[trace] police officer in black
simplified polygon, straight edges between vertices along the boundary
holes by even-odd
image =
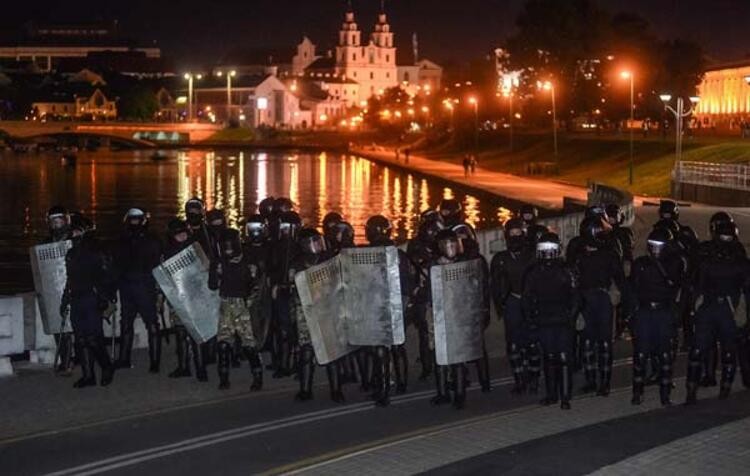
[[[546,226],[538,223],[538,218],[539,214],[538,210],[535,206],[528,204],[524,204],[519,208],[518,216],[524,223],[527,239],[532,250],[535,249],[536,243],[542,235],[548,231]]]
[[[622,262],[625,275],[629,276],[633,260],[634,238],[633,232],[629,227],[623,226],[625,217],[621,207],[615,203],[606,204],[605,210],[609,224],[612,228],[611,234],[613,239],[617,241],[622,251]],[[626,328],[624,317],[626,313],[623,308],[622,299],[615,310],[615,336],[617,339],[621,338]]]
[[[609,395],[612,368],[613,322],[613,307],[609,292],[611,285],[615,284],[622,294],[625,286],[625,278],[620,260],[607,241],[607,232],[599,219],[586,219],[584,229],[584,246],[574,264],[578,278],[582,301],[582,312],[585,323],[583,334],[583,360],[587,386],[583,389],[587,392],[596,391],[597,395],[605,396]],[[599,372],[597,380],[597,367]]]
[[[579,295],[574,275],[561,257],[561,247],[559,239],[555,233],[547,233],[540,238],[536,250],[537,259],[525,276],[522,291],[522,308],[529,327],[537,331],[544,358],[544,372],[546,395],[541,402],[544,406],[554,404],[559,401],[562,409],[569,410],[572,390],[572,358],[575,320],[579,305]]]
[[[71,238],[71,217],[67,209],[61,206],[53,206],[48,210],[47,217],[47,222],[49,233],[48,239],[44,243],[51,243],[65,241]],[[69,376],[72,370],[73,362],[73,333],[65,332],[53,334],[57,346],[60,359],[60,363],[54,372],[58,375]]]
[[[212,258],[213,254],[213,249],[210,243],[209,236],[205,221],[206,217],[205,204],[199,197],[193,197],[186,202],[184,207],[186,219],[191,235],[191,242],[196,242],[200,244],[207,257]]]
[[[660,397],[662,405],[667,406],[671,404],[672,372],[674,355],[672,349],[673,326],[677,295],[681,287],[684,269],[680,257],[669,251],[669,244],[672,239],[671,232],[665,229],[655,229],[649,235],[647,241],[648,255],[640,257],[634,261],[629,279],[629,292],[626,300],[632,320],[631,327],[633,334],[633,390],[632,403],[639,406],[643,401],[647,364],[650,359],[659,370]]]
[[[272,295],[270,273],[271,247],[269,226],[266,218],[259,214],[254,214],[247,218],[244,225],[245,239],[243,246],[245,256],[256,269],[258,285],[258,298],[254,301],[251,310],[252,314],[261,314],[263,318],[258,320],[265,327],[257,337],[258,341],[258,347],[264,351],[272,352],[272,361],[276,362],[277,356],[273,355],[273,340],[270,336],[271,332],[272,308]],[[277,368],[271,365],[271,369]]]
[[[736,371],[737,331],[735,316],[741,293],[746,293],[749,273],[747,260],[738,259],[733,242],[737,234],[736,227],[732,222],[717,226],[715,249],[699,265],[696,289],[696,304],[700,304],[695,316],[695,342],[690,351],[687,380],[687,404],[694,404],[697,400],[697,394],[704,355],[711,350],[715,338],[720,341],[722,370],[719,398],[723,399],[729,396]]]
[[[214,259],[221,255],[221,250],[220,241],[223,231],[227,229],[226,217],[224,211],[220,209],[212,209],[206,213],[206,229],[208,236],[209,243],[211,247],[211,252],[208,256]]]
[[[296,324],[297,339],[299,347],[298,377],[300,389],[294,398],[298,401],[306,401],[313,398],[313,383],[315,368],[315,357],[310,334],[296,288],[293,287],[291,295],[291,315]],[[299,253],[298,251],[288,271],[292,282],[295,274],[328,260],[331,256],[327,250],[324,237],[316,230],[312,228],[302,228],[297,235]],[[342,391],[337,361],[326,364],[331,400],[337,403],[342,403],[346,400]]]
[[[499,317],[503,320],[505,327],[506,350],[514,381],[514,385],[511,391],[514,395],[523,393],[528,389],[532,394],[537,392],[541,361],[537,339],[531,335],[523,316],[521,305],[521,296],[524,275],[534,259],[535,253],[528,245],[523,221],[516,217],[507,221],[504,227],[506,250],[498,253],[493,257],[490,268],[491,280],[491,294]]]
[[[126,214],[124,220],[125,228],[114,249],[114,262],[118,277],[118,286],[121,302],[121,339],[118,357],[116,364],[117,368],[130,368],[134,333],[133,323],[139,314],[148,330],[149,366],[149,373],[159,373],[161,350],[160,323],[157,314],[157,304],[158,288],[151,271],[161,263],[162,247],[160,240],[148,230],[148,219],[146,214],[141,208],[132,208]]]
[[[67,278],[61,306],[61,314],[70,313],[71,322],[75,336],[76,353],[82,372],[82,377],[74,383],[75,389],[97,385],[94,368],[95,362],[99,364],[101,371],[100,386],[108,386],[113,380],[114,368],[105,347],[102,322],[105,312],[110,316],[114,313],[115,291],[111,270],[108,266],[108,260],[105,256],[98,241],[94,236],[93,225],[89,219],[79,216],[72,224],[72,234],[73,246],[66,255],[66,268]]]
[[[464,221],[463,214],[463,210],[460,201],[454,198],[444,198],[437,207],[437,211],[441,220],[446,228],[450,228]]]
[[[380,406],[387,406],[390,402],[391,378],[391,360],[395,371],[396,387],[396,393],[401,394],[406,392],[408,380],[408,361],[405,344],[400,345],[394,345],[390,348],[383,346],[378,346],[373,349],[376,385],[374,397],[376,404]],[[365,233],[369,246],[377,247],[386,246],[395,246],[391,238],[392,228],[390,221],[382,215],[376,215],[368,219],[365,225]],[[399,251],[399,261],[401,290],[404,307],[406,307],[410,298],[413,280],[411,266],[404,252]]]
[[[175,334],[177,366],[168,376],[174,378],[190,377],[192,375],[191,368],[191,355],[195,367],[196,377],[199,381],[204,382],[208,380],[205,364],[198,344],[190,335],[172,309],[170,315]],[[168,224],[166,245],[164,249],[164,260],[171,258],[192,244],[189,227],[186,222],[178,218],[174,218]]]
[[[272,233],[271,244],[270,266],[269,270],[272,289],[272,334],[275,360],[273,378],[285,377],[293,374],[291,359],[293,347],[296,343],[296,334],[290,308],[291,291],[293,283],[289,272],[291,265],[299,250],[297,240],[297,234],[302,224],[299,215],[294,211],[279,213],[275,228],[270,228]]]

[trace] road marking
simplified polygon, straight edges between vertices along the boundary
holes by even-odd
[[[93,475],[180,453],[218,444],[259,434],[314,422],[376,409],[372,402],[363,402],[342,407],[329,409],[258,423],[188,439],[147,449],[124,454],[50,473],[49,476],[86,475]],[[391,404],[398,405],[412,402],[433,395],[434,390],[427,390],[410,394],[394,397]],[[511,377],[493,380],[492,385],[501,386],[514,382]],[[630,363],[630,358],[618,360],[612,364],[615,368]],[[467,390],[473,391],[478,390],[479,386],[473,386]]]

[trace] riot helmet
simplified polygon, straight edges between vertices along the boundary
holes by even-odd
[[[247,218],[244,227],[246,236],[249,242],[254,245],[263,244],[268,238],[268,226],[266,221],[261,214],[254,214]]]
[[[450,260],[453,260],[463,253],[461,242],[455,232],[449,229],[446,229],[439,232],[436,237],[437,247],[439,254]]]
[[[541,236],[536,245],[536,255],[539,260],[546,261],[548,262],[560,258],[561,254],[561,245],[560,240],[557,234],[548,232]]]
[[[277,239],[289,239],[293,240],[296,238],[297,232],[301,227],[302,225],[301,219],[297,213],[292,211],[282,213],[279,218]]]
[[[297,242],[300,248],[304,254],[313,255],[322,255],[327,249],[325,240],[321,234],[314,228],[304,228],[299,231]]]
[[[343,222],[343,217],[339,213],[335,212],[328,212],[324,217],[322,222],[323,234],[327,239],[332,240],[335,232],[336,227],[339,223]]]
[[[220,251],[223,258],[230,260],[238,258],[242,256],[242,247],[239,230],[227,228],[221,231],[220,236]]]
[[[186,201],[185,210],[186,220],[190,227],[196,228],[202,225],[205,217],[205,204],[200,198],[194,197]]]
[[[653,227],[655,229],[665,229],[669,231],[673,240],[677,236],[680,230],[679,224],[675,220],[664,218],[656,222]]]
[[[730,243],[737,240],[739,234],[738,229],[735,223],[731,222],[723,222],[716,225],[714,240],[718,243]]]
[[[440,214],[437,210],[429,208],[425,210],[420,213],[419,223],[420,225],[431,222],[440,220]]]
[[[418,232],[418,239],[424,243],[430,244],[434,243],[434,241],[438,233],[445,228],[445,227],[440,219],[421,223]]]
[[[712,214],[709,223],[709,230],[710,234],[713,238],[716,233],[717,229],[720,224],[727,223],[734,223],[734,219],[729,213],[722,211]]]
[[[146,213],[143,209],[139,208],[132,208],[127,211],[124,217],[123,221],[127,229],[131,232],[137,232],[142,230],[146,228],[148,221],[148,217]]]
[[[350,223],[342,221],[334,226],[332,229],[332,245],[336,247],[337,249],[350,248],[355,246],[354,241],[354,229]]]
[[[274,207],[274,203],[275,199],[269,196],[260,201],[258,205],[258,214],[262,216],[264,219],[268,220],[273,215]]]
[[[293,202],[288,198],[285,197],[275,198],[273,205],[273,212],[277,214],[281,214],[293,211],[294,207]]]
[[[463,211],[462,206],[459,200],[455,198],[444,198],[440,203],[438,207],[439,216],[445,225],[449,227],[459,224],[463,221]]]
[[[619,226],[623,224],[625,218],[621,206],[615,203],[608,203],[605,208],[606,215],[610,225],[614,227],[615,226]]]
[[[606,230],[603,225],[601,218],[594,216],[584,219],[581,224],[581,236],[584,240],[587,246],[595,248],[599,248],[606,243]]]
[[[504,226],[504,232],[506,245],[507,249],[513,252],[520,252],[524,247],[526,243],[525,227],[522,219],[518,218],[512,218],[507,221]]]
[[[658,212],[661,219],[666,219],[670,220],[679,221],[680,213],[678,204],[672,200],[661,200],[660,203]]]
[[[519,210],[518,215],[519,217],[527,226],[535,223],[538,217],[538,210],[535,206],[528,204],[523,204]]]
[[[170,241],[177,243],[183,243],[187,241],[190,236],[190,232],[186,222],[178,218],[174,218],[168,223],[167,228],[167,234]]]
[[[666,251],[668,245],[674,238],[674,236],[668,228],[660,227],[661,228],[656,228],[651,231],[647,239],[647,249],[650,256],[655,259],[658,259],[662,257]]]
[[[88,233],[94,230],[94,224],[90,219],[81,213],[72,213],[70,221],[70,232],[74,243],[79,241]]]
[[[70,226],[70,216],[67,209],[61,206],[52,206],[47,213],[47,223],[51,234],[53,238],[61,238],[68,233]]]
[[[217,236],[227,227],[226,218],[224,211],[220,209],[211,209],[206,215],[206,223],[208,231],[213,235]]]
[[[365,225],[365,232],[366,238],[371,245],[375,245],[390,244],[392,228],[390,221],[385,217],[381,215],[375,215],[368,219]]]
[[[459,240],[464,254],[472,258],[479,255],[479,245],[477,240],[476,233],[472,227],[465,223],[461,223],[453,227],[452,229]]]

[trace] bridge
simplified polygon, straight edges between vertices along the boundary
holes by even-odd
[[[30,140],[57,139],[86,141],[92,137],[102,143],[121,143],[136,147],[148,147],[160,144],[188,144],[202,141],[207,139],[223,127],[219,125],[200,123],[160,123],[112,122],[18,121],[0,121],[0,130],[15,138]]]

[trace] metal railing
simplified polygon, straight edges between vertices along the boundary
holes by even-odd
[[[672,178],[675,183],[686,183],[738,190],[750,190],[750,165],[746,164],[727,164],[700,162],[683,161],[679,161],[675,166],[672,173]]]

